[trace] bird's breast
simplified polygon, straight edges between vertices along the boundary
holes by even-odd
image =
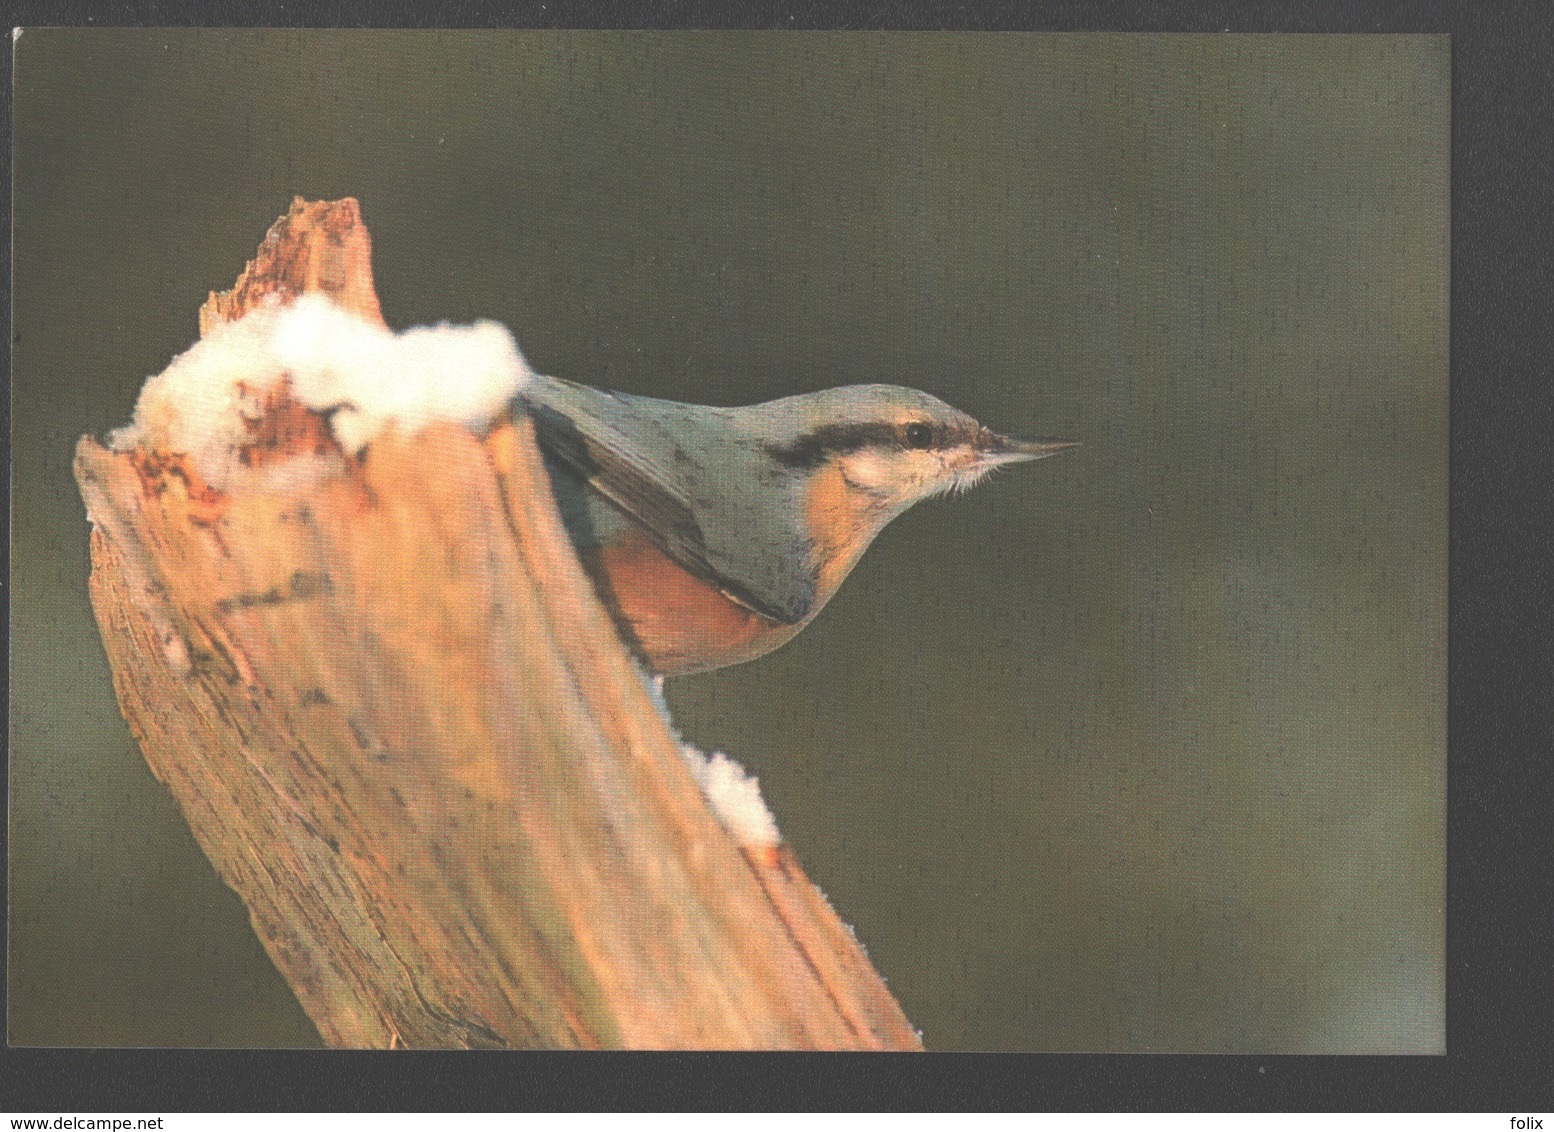
[[[809,538],[812,543],[817,586],[815,607],[817,611],[835,592],[889,518],[884,507],[871,507],[858,491],[849,485],[840,468],[833,464],[818,470],[810,476],[802,491],[801,502]]]

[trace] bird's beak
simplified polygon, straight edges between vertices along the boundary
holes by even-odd
[[[1038,459],[1052,455],[1062,450],[1080,445],[1078,441],[1046,437],[1016,437],[1006,436],[984,429],[976,447],[980,450],[982,464],[995,465]]]

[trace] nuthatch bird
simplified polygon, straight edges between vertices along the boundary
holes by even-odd
[[[536,374],[519,395],[533,416],[562,519],[598,591],[630,646],[655,673],[674,676],[750,661],[784,644],[817,615],[884,525],[920,499],[969,487],[998,465],[1046,457],[1077,442],[1002,436],[927,393],[879,384],[840,387],[743,407],[711,407],[616,393]]]

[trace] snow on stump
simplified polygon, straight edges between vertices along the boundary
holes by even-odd
[[[509,404],[529,372],[508,331],[494,323],[391,332],[382,322],[370,272],[370,243],[355,200],[292,204],[231,291],[213,296],[200,313],[201,341],[146,384],[133,422],[102,444],[82,438],[75,469],[93,529],[91,594],[123,714],[221,876],[243,898],[258,936],[329,1045],[355,1047],[915,1049],[921,1042],[856,941],[781,842],[751,780],[726,758],[683,749],[654,690],[620,643],[561,526],[529,422]]]

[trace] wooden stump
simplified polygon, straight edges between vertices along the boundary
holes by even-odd
[[[362,1047],[920,1048],[919,1039],[856,942],[786,848],[742,850],[714,817],[564,535],[527,419],[497,420],[482,436],[451,423],[377,438],[360,459],[340,451],[323,417],[289,400],[279,385],[244,462],[287,467],[287,476],[240,476],[217,491],[178,453],[109,450],[83,437],[75,468],[93,527],[91,592],[122,712],[222,878],[241,895],[264,946],[329,1044]],[[273,294],[283,301],[316,290],[365,318],[381,321],[370,271],[370,244],[355,201],[292,204],[231,292],[212,296],[201,313],[202,335]]]

